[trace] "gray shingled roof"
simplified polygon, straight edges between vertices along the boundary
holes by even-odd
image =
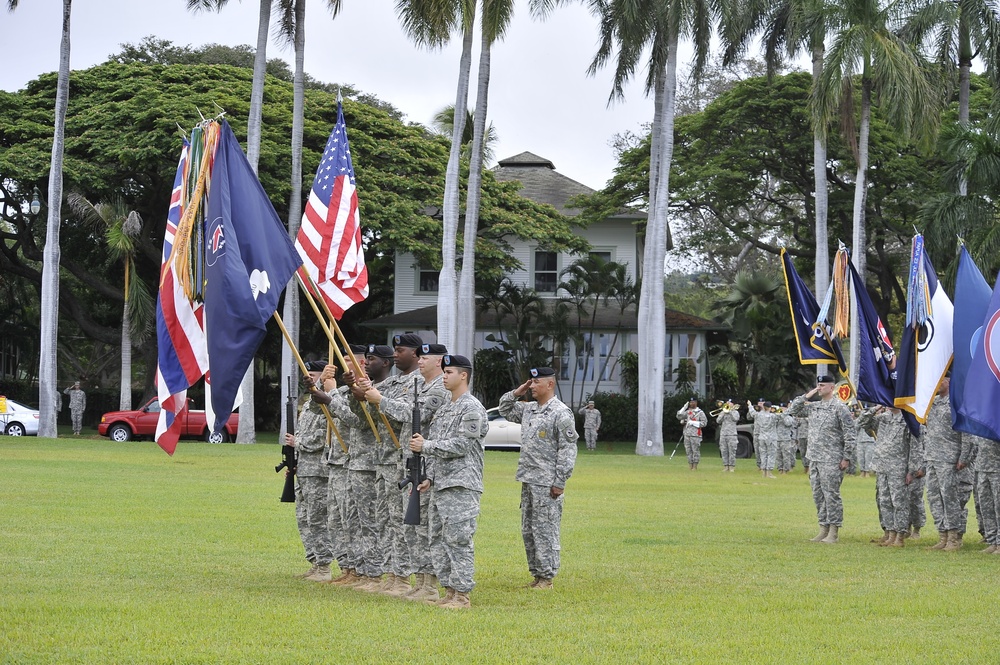
[[[573,216],[579,214],[579,209],[566,207],[566,202],[572,197],[583,194],[592,194],[595,190],[555,171],[555,165],[550,161],[529,152],[524,152],[512,157],[500,160],[493,172],[496,180],[503,182],[516,181],[522,184],[521,195],[533,201],[551,205],[564,215]]]

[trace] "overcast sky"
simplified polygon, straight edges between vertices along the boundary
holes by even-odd
[[[585,74],[596,47],[597,22],[576,4],[557,9],[544,23],[530,18],[526,0],[521,0],[504,42],[493,49],[489,115],[500,139],[495,151],[498,160],[527,150],[553,161],[558,171],[595,189],[601,188],[612,175],[616,157],[608,143],[617,132],[638,131],[652,118],[652,102],[643,93],[641,81],[629,87],[625,101],[607,105],[611,73],[605,70],[590,78]],[[312,0],[307,7],[305,70],[318,80],[333,83],[349,83],[394,105],[411,121],[428,124],[437,110],[454,103],[460,52],[460,42],[440,51],[417,50],[401,31],[390,0],[347,0],[340,15],[331,21],[324,0]],[[136,43],[149,34],[182,45],[198,46],[206,43],[251,44],[256,42],[258,1],[231,2],[221,13],[189,14],[184,0],[73,0],[71,69],[84,69],[104,61],[124,43]],[[24,0],[13,14],[0,8],[0,32],[4,37],[5,65],[0,68],[0,89],[16,91],[42,73],[58,70],[61,0]],[[291,50],[271,43],[267,55],[293,62]],[[477,51],[474,57],[469,105],[474,106]]]

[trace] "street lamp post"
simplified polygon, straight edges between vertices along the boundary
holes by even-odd
[[[39,198],[39,193],[37,187],[35,187],[33,193],[33,198],[30,204],[29,208],[32,215],[37,215],[41,208],[41,204]]]

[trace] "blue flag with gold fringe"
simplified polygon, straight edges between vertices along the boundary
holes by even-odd
[[[786,250],[782,247],[781,255],[784,277],[792,324],[795,335],[800,362],[804,365],[815,364],[836,364],[843,373],[847,368],[839,344],[830,334],[826,322],[817,322],[820,309],[814,295],[805,284],[796,271],[791,259]]]

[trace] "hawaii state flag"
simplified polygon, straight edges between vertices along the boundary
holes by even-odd
[[[963,396],[963,410],[966,417],[982,426],[988,433],[987,438],[1000,440],[1000,276],[998,276],[987,310],[980,327],[974,333],[972,339],[972,359],[965,381]]]
[[[339,320],[347,309],[367,298],[369,292],[368,275],[363,249],[354,172],[341,101],[338,96],[337,121],[327,143],[308,198],[295,245],[303,264],[303,269],[316,285],[335,318]]]

